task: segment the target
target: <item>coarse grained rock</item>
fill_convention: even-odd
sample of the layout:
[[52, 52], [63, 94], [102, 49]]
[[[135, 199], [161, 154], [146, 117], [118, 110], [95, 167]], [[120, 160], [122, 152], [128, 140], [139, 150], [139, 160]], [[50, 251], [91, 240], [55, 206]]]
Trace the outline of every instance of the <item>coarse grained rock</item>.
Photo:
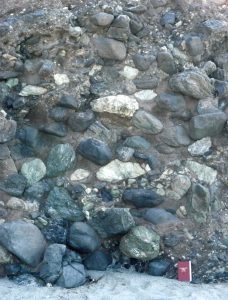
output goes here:
[[153, 259], [159, 255], [160, 241], [160, 236], [153, 230], [144, 226], [136, 226], [131, 229], [131, 231], [121, 238], [120, 245], [120, 249], [122, 253], [129, 257], [145, 261]]
[[135, 224], [134, 220], [132, 216], [127, 208], [118, 208], [112, 207], [114, 208], [110, 208], [103, 210], [98, 210], [94, 216], [89, 220], [89, 224], [95, 229], [102, 238], [112, 237], [114, 236], [123, 234], [128, 232]]
[[76, 222], [69, 228], [68, 242], [71, 247], [76, 250], [83, 253], [89, 253], [93, 252], [100, 247], [101, 243], [101, 241], [97, 233], [96, 232], [89, 224], [81, 222]]
[[156, 134], [160, 133], [163, 129], [163, 125], [160, 120], [159, 121], [156, 117], [149, 113], [141, 109], [134, 114], [132, 121], [133, 123], [137, 128], [142, 130], [142, 132], [149, 134]]
[[140, 164], [136, 163], [128, 162], [122, 162], [117, 159], [115, 159], [105, 166], [100, 168], [98, 172], [96, 174], [97, 178], [101, 181], [105, 181], [113, 183], [116, 182], [131, 178], [136, 178], [146, 173], [146, 170], [141, 167]]
[[128, 188], [130, 189], [127, 189], [123, 192], [122, 199], [126, 202], [130, 204], [132, 204], [138, 208], [148, 207], [152, 207], [156, 206], [160, 204], [164, 201], [164, 198], [151, 189], [134, 189]]
[[81, 141], [77, 149], [78, 153], [81, 155], [85, 158], [99, 165], [105, 165], [111, 161], [112, 157], [112, 152], [109, 146], [104, 142], [100, 140], [92, 138], [90, 138], [85, 140]]
[[41, 262], [45, 248], [46, 244], [43, 236], [39, 229], [34, 225], [21, 220], [11, 221], [4, 223], [0, 225], [0, 244], [4, 247], [10, 252], [17, 256], [21, 261], [29, 265], [33, 266], [37, 266]]
[[58, 144], [52, 148], [48, 156], [47, 163], [46, 162], [47, 172], [47, 176], [52, 177], [58, 176], [60, 174], [72, 168], [73, 167], [75, 162], [76, 156], [75, 152], [73, 148], [70, 144]]
[[209, 78], [206, 73], [198, 69], [195, 69], [191, 70], [187, 70], [176, 75], [174, 75], [170, 78], [169, 83], [170, 87], [175, 91], [194, 98], [199, 99], [203, 99], [208, 97], [212, 97], [214, 88], [213, 87]]
[[189, 128], [189, 133], [192, 138], [192, 139], [197, 140], [210, 136], [215, 136], [219, 135], [222, 131], [224, 129], [227, 118], [226, 114], [222, 112], [217, 112], [213, 113], [209, 113], [201, 115], [194, 116], [190, 121]]
[[37, 158], [26, 162], [22, 165], [21, 172], [25, 177], [27, 179], [27, 183], [30, 185], [32, 185], [36, 183], [42, 179], [46, 174], [46, 167], [42, 160], [41, 160]]
[[94, 112], [107, 112], [111, 114], [116, 114], [123, 117], [132, 117], [136, 110], [140, 109], [139, 108], [138, 102], [132, 97], [124, 95], [118, 95], [114, 96], [109, 96], [96, 99], [91, 102], [91, 106]]
[[78, 263], [72, 263], [69, 265], [67, 265], [63, 267], [63, 270], [61, 275], [58, 280], [57, 279], [56, 285], [64, 288], [74, 288], [83, 285], [86, 281], [86, 273], [83, 265]]
[[39, 275], [46, 283], [53, 283], [60, 277], [62, 269], [62, 263], [63, 257], [66, 251], [66, 246], [62, 244], [50, 244], [45, 251], [43, 260], [40, 268]]
[[78, 205], [71, 197], [66, 189], [61, 187], [54, 187], [52, 191], [49, 193], [45, 206], [45, 212], [53, 218], [60, 218], [71, 221], [81, 221], [84, 219], [84, 215], [81, 209]]
[[94, 47], [100, 57], [106, 59], [110, 59], [117, 60], [121, 61], [125, 59], [126, 55], [126, 48], [124, 44], [124, 43], [121, 42], [110, 38], [98, 37], [92, 40]]

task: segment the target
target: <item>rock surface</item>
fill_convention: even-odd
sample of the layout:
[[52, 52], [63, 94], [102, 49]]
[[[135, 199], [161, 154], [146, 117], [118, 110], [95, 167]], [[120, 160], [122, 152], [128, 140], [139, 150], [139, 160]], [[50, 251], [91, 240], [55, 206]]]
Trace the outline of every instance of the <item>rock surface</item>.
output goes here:
[[152, 207], [156, 206], [160, 204], [164, 201], [164, 198], [163, 198], [154, 191], [151, 189], [128, 189], [126, 190], [125, 190], [122, 197], [125, 202], [132, 204], [138, 208], [148, 207]]

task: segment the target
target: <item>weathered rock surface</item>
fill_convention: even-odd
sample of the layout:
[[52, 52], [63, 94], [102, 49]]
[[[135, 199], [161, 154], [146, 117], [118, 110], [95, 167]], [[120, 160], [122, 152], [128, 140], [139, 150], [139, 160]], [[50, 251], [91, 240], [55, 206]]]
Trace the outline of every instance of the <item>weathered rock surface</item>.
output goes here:
[[42, 179], [46, 174], [46, 167], [42, 160], [38, 159], [34, 159], [27, 162], [26, 162], [22, 165], [21, 172], [25, 177], [27, 179], [27, 183], [30, 185], [32, 185], [36, 183]]
[[7, 250], [15, 255], [25, 263], [32, 266], [37, 266], [41, 262], [45, 248], [45, 241], [39, 229], [33, 224], [22, 221], [13, 221], [5, 223], [0, 225], [0, 244], [6, 248]]
[[199, 156], [203, 155], [209, 151], [212, 146], [212, 142], [210, 137], [206, 137], [199, 140], [192, 144], [188, 147], [188, 152], [193, 156]]
[[132, 204], [138, 208], [148, 207], [152, 207], [156, 206], [160, 204], [164, 201], [164, 198], [159, 195], [154, 191], [151, 189], [126, 189], [124, 192], [122, 197], [124, 201], [130, 204]]

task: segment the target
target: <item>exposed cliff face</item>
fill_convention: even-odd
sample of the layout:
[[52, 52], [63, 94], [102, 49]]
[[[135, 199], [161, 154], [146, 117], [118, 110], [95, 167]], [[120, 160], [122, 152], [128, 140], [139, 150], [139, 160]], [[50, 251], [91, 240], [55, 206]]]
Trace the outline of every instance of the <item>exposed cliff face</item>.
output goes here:
[[[192, 260], [194, 282], [210, 282], [227, 280], [227, 182], [227, 153], [228, 48], [227, 31], [228, 1], [152, 1], [122, 1], [30, 1], [3, 1], [0, 25], [0, 103], [1, 107], [0, 124], [0, 197], [0, 229], [3, 233], [0, 239], [0, 264], [2, 272], [13, 276], [36, 271], [43, 280], [66, 287], [74, 287], [85, 283], [84, 265], [89, 269], [106, 269], [108, 265], [134, 265], [137, 271], [148, 271], [148, 263], [155, 259], [165, 268], [163, 273], [172, 278], [176, 276], [175, 262], [184, 259]], [[39, 238], [46, 239], [36, 258], [36, 242], [29, 244], [27, 236], [32, 235], [31, 226], [25, 222], [35, 223], [33, 230]], [[11, 230], [19, 224], [17, 235]], [[30, 246], [33, 250], [27, 256], [26, 251]], [[34, 270], [34, 262], [30, 267], [28, 261], [37, 262]], [[44, 255], [42, 265], [37, 265]]]

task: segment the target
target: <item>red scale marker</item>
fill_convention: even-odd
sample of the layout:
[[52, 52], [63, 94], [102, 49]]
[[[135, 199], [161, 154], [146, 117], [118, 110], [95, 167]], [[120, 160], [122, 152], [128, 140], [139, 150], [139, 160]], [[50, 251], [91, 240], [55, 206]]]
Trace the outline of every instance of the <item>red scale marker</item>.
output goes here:
[[178, 262], [178, 280], [180, 281], [184, 281], [191, 282], [192, 280], [192, 274], [191, 265], [191, 261], [182, 261]]

